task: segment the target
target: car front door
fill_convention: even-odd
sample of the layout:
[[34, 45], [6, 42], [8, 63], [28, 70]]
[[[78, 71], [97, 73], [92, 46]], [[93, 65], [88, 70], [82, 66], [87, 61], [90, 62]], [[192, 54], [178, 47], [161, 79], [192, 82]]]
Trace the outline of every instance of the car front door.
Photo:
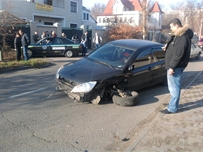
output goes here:
[[56, 37], [53, 39], [53, 42], [51, 46], [51, 50], [50, 50], [49, 54], [52, 56], [62, 55], [65, 49], [65, 46], [62, 42], [60, 38]]
[[166, 79], [165, 61], [164, 58], [165, 60], [165, 51], [164, 51], [160, 48], [153, 48], [152, 51], [153, 58], [152, 63], [152, 69], [153, 73], [152, 80], [152, 84], [157, 84], [163, 82], [165, 83]]
[[134, 61], [130, 66], [134, 68], [133, 69], [126, 73], [127, 77], [126, 82], [127, 85], [124, 87], [127, 89], [134, 90], [138, 90], [142, 88], [144, 88], [150, 85], [151, 85], [152, 81], [152, 75], [153, 75], [151, 63], [152, 63], [152, 59], [151, 48], [140, 53]]

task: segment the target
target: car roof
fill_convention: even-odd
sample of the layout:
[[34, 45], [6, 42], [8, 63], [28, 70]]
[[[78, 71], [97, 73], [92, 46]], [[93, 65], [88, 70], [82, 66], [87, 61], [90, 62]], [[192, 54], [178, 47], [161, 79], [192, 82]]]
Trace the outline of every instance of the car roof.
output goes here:
[[135, 39], [121, 39], [119, 40], [112, 41], [108, 44], [111, 44], [124, 47], [131, 48], [135, 50], [148, 47], [152, 46], [155, 47], [159, 47], [164, 45], [160, 43], [147, 40]]

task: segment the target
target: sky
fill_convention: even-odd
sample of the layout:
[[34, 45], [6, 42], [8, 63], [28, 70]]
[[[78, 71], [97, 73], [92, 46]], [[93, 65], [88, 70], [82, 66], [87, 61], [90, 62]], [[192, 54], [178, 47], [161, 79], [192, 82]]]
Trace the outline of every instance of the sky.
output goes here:
[[[89, 9], [92, 8], [95, 3], [99, 3], [107, 5], [105, 4], [107, 4], [109, 0], [100, 0], [102, 1], [94, 0], [82, 0], [83, 2], [83, 6], [84, 6]], [[160, 5], [162, 9], [164, 11], [163, 9], [169, 9], [170, 4], [174, 4], [177, 3], [177, 0], [153, 0], [154, 2], [157, 1]]]

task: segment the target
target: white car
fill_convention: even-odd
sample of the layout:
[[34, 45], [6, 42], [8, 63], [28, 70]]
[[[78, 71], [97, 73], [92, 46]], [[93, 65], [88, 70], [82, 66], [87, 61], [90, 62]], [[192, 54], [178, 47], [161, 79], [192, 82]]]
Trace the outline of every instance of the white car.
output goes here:
[[193, 43], [191, 45], [191, 51], [190, 58], [194, 58], [198, 60], [200, 59], [201, 53], [201, 48], [200, 48]]

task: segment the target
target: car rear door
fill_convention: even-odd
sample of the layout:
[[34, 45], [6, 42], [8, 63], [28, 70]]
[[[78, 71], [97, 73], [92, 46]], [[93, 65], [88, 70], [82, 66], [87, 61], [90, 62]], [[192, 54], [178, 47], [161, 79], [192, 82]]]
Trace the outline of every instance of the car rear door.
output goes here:
[[152, 81], [152, 76], [153, 74], [151, 62], [152, 62], [152, 57], [151, 50], [149, 47], [149, 49], [144, 51], [140, 53], [134, 61], [132, 65], [133, 69], [129, 71], [126, 75], [128, 75], [127, 82], [125, 87], [127, 87], [126, 89], [134, 90], [138, 90], [142, 88], [144, 88], [151, 85]]

